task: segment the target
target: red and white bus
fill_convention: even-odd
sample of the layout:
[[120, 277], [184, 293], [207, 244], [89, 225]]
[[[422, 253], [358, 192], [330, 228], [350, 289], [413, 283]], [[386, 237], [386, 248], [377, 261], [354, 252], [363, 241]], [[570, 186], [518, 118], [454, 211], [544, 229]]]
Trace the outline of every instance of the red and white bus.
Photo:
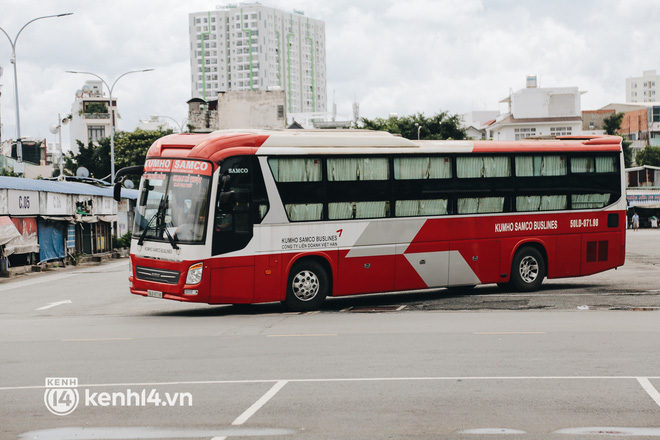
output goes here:
[[140, 186], [131, 251], [130, 291], [135, 294], [181, 301], [215, 304], [256, 303], [281, 301], [294, 310], [317, 309], [326, 297], [495, 283], [524, 291], [538, 290], [544, 278], [580, 277], [624, 265], [626, 204], [621, 139], [612, 135], [509, 142], [487, 141], [412, 141], [380, 131], [231, 131], [202, 134], [175, 134], [160, 139], [149, 149]]

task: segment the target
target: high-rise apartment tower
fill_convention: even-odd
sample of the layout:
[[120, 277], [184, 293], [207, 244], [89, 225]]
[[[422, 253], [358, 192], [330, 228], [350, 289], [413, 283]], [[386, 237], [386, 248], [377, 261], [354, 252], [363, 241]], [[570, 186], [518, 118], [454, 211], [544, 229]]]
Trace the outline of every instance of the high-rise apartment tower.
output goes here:
[[660, 100], [660, 96], [656, 96], [656, 82], [658, 82], [658, 86], [660, 86], [660, 76], [657, 75], [656, 70], [650, 70], [646, 71], [643, 71], [643, 76], [639, 77], [626, 78], [626, 102], [656, 102]]
[[192, 96], [208, 100], [217, 98], [218, 92], [261, 90], [285, 90], [287, 113], [325, 112], [327, 108], [325, 31], [324, 22], [306, 17], [302, 11], [285, 12], [256, 3], [242, 3], [235, 5], [220, 6], [215, 10], [189, 14], [191, 74], [191, 84]]

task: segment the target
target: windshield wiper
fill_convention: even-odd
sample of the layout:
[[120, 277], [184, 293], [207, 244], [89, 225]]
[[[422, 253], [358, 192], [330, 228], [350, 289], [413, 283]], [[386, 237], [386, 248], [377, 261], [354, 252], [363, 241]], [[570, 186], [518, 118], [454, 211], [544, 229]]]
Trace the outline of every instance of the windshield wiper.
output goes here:
[[148, 222], [145, 228], [141, 234], [138, 240], [138, 245], [141, 246], [143, 245], [146, 235], [149, 230], [154, 219], [158, 218], [158, 213], [154, 214]]
[[142, 246], [153, 221], [156, 220], [156, 225], [153, 229], [160, 228], [161, 230], [161, 237], [163, 232], [164, 232], [168, 239], [173, 249], [178, 250], [179, 248], [175, 240], [171, 235], [169, 231], [165, 225], [165, 215], [168, 205], [168, 197], [166, 196], [161, 199], [157, 212], [151, 218], [148, 222], [144, 230], [141, 234], [138, 241], [138, 245]]
[[172, 236], [167, 228], [165, 228], [164, 231], [173, 249], [178, 250], [179, 248], [177, 244], [176, 245], [176, 241]]

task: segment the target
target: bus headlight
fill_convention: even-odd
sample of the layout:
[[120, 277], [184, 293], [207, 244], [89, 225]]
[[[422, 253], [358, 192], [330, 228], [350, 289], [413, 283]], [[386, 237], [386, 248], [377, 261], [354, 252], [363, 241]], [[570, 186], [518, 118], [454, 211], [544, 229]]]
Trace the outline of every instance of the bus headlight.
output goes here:
[[133, 276], [132, 263], [132, 261], [129, 255], [128, 265], [129, 271], [129, 276]]
[[190, 266], [188, 272], [186, 280], [186, 284], [191, 285], [197, 284], [201, 282], [202, 278], [203, 268], [203, 263], [197, 263]]

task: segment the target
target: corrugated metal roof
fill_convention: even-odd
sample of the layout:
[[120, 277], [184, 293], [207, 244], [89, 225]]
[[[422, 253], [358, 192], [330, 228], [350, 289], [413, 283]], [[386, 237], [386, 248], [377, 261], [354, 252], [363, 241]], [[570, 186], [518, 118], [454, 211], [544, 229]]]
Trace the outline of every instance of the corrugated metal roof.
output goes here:
[[[22, 178], [0, 176], [0, 189], [8, 189], [30, 191], [37, 191], [61, 193], [66, 194], [89, 195], [113, 197], [113, 186], [99, 187], [83, 183], [28, 179]], [[121, 193], [122, 198], [133, 199], [137, 199], [138, 191], [122, 188]]]

